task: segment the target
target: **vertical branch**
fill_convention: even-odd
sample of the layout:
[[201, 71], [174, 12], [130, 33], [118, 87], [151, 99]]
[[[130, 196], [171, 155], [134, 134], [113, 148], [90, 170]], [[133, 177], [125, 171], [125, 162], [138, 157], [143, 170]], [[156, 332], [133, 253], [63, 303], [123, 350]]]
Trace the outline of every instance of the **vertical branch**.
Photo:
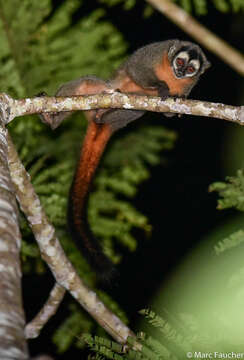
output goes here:
[[7, 144], [7, 131], [4, 126], [7, 121], [9, 111], [1, 104], [0, 113], [0, 295], [1, 293], [0, 302], [0, 359], [18, 359], [20, 360], [28, 358], [28, 354], [26, 341], [24, 335], [25, 318], [22, 305], [21, 286], [21, 272], [19, 254], [21, 237], [18, 224], [18, 211], [15, 198], [8, 167], [7, 155], [8, 151]]

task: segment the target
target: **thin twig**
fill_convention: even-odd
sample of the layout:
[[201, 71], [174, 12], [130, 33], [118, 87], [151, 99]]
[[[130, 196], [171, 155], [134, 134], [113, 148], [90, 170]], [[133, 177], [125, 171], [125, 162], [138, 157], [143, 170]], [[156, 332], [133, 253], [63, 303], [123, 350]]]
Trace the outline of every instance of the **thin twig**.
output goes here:
[[145, 0], [149, 3], [154, 7], [161, 12], [183, 30], [196, 40], [202, 45], [222, 59], [225, 62], [242, 75], [244, 75], [244, 56], [240, 52], [229, 45], [224, 41], [206, 28], [198, 22], [190, 15], [185, 11], [170, 0]]
[[62, 286], [57, 283], [56, 283], [51, 291], [48, 299], [42, 308], [39, 312], [33, 319], [33, 320], [26, 325], [25, 330], [25, 337], [28, 338], [34, 338], [38, 337], [40, 332], [44, 326], [48, 321], [56, 312], [65, 294], [65, 290]]

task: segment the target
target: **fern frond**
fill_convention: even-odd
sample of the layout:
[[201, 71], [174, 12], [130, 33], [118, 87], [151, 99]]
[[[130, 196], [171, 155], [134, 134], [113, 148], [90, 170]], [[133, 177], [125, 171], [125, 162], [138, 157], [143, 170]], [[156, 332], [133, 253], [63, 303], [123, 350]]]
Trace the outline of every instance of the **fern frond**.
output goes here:
[[80, 339], [79, 334], [83, 332], [83, 331], [90, 332], [92, 331], [94, 325], [93, 325], [88, 316], [77, 304], [72, 303], [69, 307], [70, 314], [63, 322], [55, 332], [52, 339], [56, 345], [60, 354], [61, 353], [65, 352], [72, 344], [76, 343], [77, 346], [81, 348], [86, 344]]
[[209, 191], [217, 191], [219, 194], [220, 198], [218, 201], [218, 209], [235, 208], [241, 211], [244, 211], [244, 175], [243, 170], [238, 170], [236, 176], [234, 177], [228, 177], [226, 178], [226, 182], [218, 182], [214, 183], [209, 187]]
[[233, 233], [229, 236], [218, 242], [214, 247], [215, 253], [218, 255], [227, 250], [234, 248], [238, 246], [244, 242], [244, 231], [242, 230], [240, 230]]
[[157, 359], [164, 359], [164, 360], [173, 358], [172, 357], [172, 353], [159, 341], [151, 336], [146, 336], [144, 341], [143, 341], [148, 348], [152, 349], [155, 354], [157, 355]]
[[[144, 315], [150, 324], [156, 328], [163, 334], [164, 338], [167, 342], [167, 347], [169, 347], [169, 349], [173, 349], [174, 346], [176, 352], [178, 351], [182, 352], [191, 350], [191, 346], [190, 341], [186, 337], [179, 333], [180, 332], [173, 327], [172, 327], [169, 322], [163, 319], [163, 318], [156, 314], [152, 311], [148, 309], [144, 309], [139, 312], [140, 314]], [[172, 346], [173, 343], [173, 348]]]
[[[234, 12], [243, 11], [244, 9], [244, 4], [242, 0], [213, 0], [212, 2], [218, 11], [223, 12], [228, 12], [232, 11]], [[191, 13], [193, 9], [192, 4], [194, 5], [194, 9], [197, 15], [206, 15], [208, 12], [208, 1], [206, 0], [178, 0], [179, 4], [188, 12]]]
[[121, 360], [123, 360], [123, 356], [122, 356], [118, 354], [123, 354], [124, 350], [123, 351], [123, 346], [110, 340], [102, 338], [102, 337], [95, 336], [93, 337], [89, 334], [83, 334], [82, 338], [87, 344], [92, 351], [94, 351], [99, 355], [104, 357], [108, 359]]

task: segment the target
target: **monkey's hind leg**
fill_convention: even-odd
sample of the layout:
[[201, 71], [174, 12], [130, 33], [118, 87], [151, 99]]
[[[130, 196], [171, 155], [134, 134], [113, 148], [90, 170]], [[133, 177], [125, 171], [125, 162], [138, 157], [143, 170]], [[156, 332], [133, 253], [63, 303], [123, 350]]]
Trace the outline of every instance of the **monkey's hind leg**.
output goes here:
[[[57, 91], [56, 96], [63, 96], [84, 95], [89, 95], [101, 93], [110, 90], [110, 85], [105, 81], [94, 76], [86, 76], [66, 83], [61, 86]], [[39, 116], [43, 122], [49, 124], [53, 130], [54, 129], [57, 128], [62, 121], [73, 113], [70, 111], [65, 112], [55, 112], [45, 113], [39, 114]], [[41, 92], [36, 96], [47, 96], [46, 92]]]

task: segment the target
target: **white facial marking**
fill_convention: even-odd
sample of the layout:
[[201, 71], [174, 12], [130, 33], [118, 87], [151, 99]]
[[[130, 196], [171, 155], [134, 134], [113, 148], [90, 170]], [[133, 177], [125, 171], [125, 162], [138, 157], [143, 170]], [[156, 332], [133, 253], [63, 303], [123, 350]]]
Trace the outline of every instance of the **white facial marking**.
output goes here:
[[198, 59], [194, 59], [192, 60], [188, 63], [185, 75], [187, 77], [191, 77], [195, 75], [196, 75], [199, 70], [200, 66], [200, 61]]
[[187, 64], [189, 60], [189, 56], [188, 52], [184, 51], [181, 51], [181, 52], [177, 54], [177, 57], [176, 55], [173, 61], [173, 68], [176, 75], [176, 77], [178, 77], [177, 75], [177, 71], [180, 66], [177, 62], [177, 61], [182, 60], [183, 60], [184, 64], [183, 65], [184, 67], [186, 63]]
[[190, 67], [191, 65], [196, 69], [194, 70], [198, 71], [200, 67], [200, 63], [199, 60], [195, 59], [193, 60], [191, 60], [189, 64]]
[[189, 56], [188, 52], [184, 51], [183, 51], [179, 53], [178, 53], [175, 59], [173, 60], [176, 60], [178, 58], [183, 58], [187, 63], [189, 60]]

